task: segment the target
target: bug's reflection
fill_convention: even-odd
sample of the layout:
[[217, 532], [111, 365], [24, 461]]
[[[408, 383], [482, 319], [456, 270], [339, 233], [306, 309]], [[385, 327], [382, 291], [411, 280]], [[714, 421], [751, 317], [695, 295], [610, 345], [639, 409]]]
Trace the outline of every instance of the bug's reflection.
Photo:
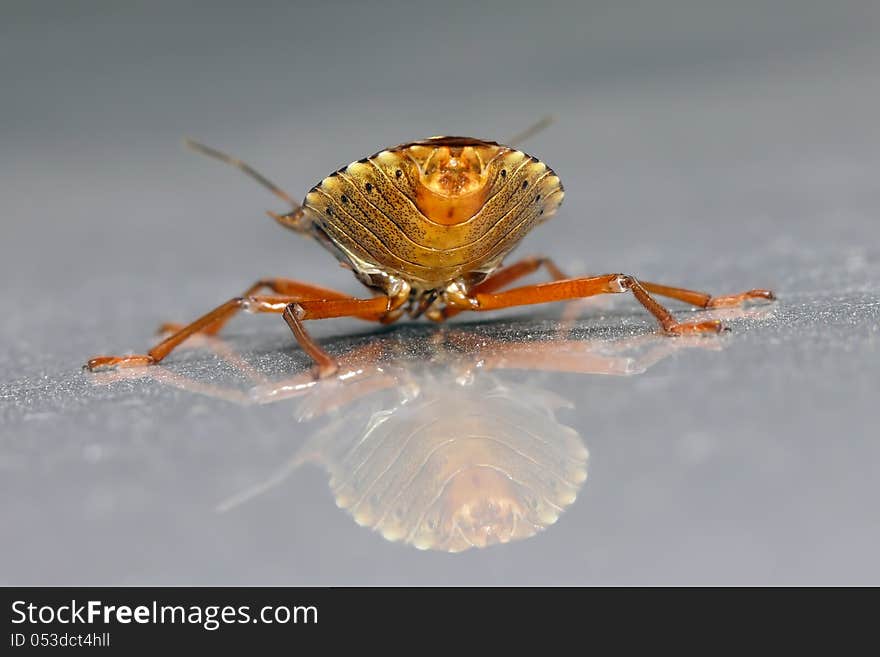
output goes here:
[[[221, 513], [253, 500], [266, 490], [283, 484], [303, 463], [317, 463], [326, 469], [337, 505], [347, 511], [358, 524], [371, 528], [390, 541], [402, 541], [417, 548], [454, 552], [527, 538], [554, 524], [562, 512], [573, 503], [587, 478], [588, 451], [579, 433], [557, 417], [560, 409], [573, 406], [571, 400], [542, 386], [541, 377], [523, 372], [562, 372], [625, 376], [638, 374], [675, 352], [685, 348], [722, 349], [725, 339], [699, 337], [670, 339], [656, 334], [606, 339], [576, 339], [559, 330], [500, 340], [477, 331], [451, 328], [428, 334], [390, 334], [340, 358], [340, 377], [316, 382], [308, 371], [276, 381], [268, 380], [224, 340], [204, 337], [195, 346], [212, 349], [252, 382], [246, 390], [222, 387], [188, 378], [162, 366], [107, 373], [102, 381], [146, 375], [166, 384], [244, 404], [265, 404], [290, 400], [305, 437], [290, 460], [264, 480], [218, 504]], [[722, 311], [726, 317], [764, 314], [766, 309]]]

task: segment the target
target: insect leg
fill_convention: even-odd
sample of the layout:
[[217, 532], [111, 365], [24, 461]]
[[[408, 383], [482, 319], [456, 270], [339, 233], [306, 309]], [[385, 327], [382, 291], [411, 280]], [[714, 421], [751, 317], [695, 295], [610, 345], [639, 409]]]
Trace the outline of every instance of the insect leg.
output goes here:
[[[297, 299], [341, 299], [354, 298], [349, 295], [329, 289], [285, 278], [265, 278], [257, 281], [241, 294], [242, 298], [250, 297], [265, 289], [269, 289], [274, 293], [291, 297], [291, 300]], [[200, 332], [207, 335], [216, 335], [221, 329], [241, 308], [237, 307], [227, 315], [206, 326]], [[185, 326], [177, 323], [163, 323], [158, 330], [158, 334], [165, 334], [179, 331]]]
[[539, 256], [530, 256], [510, 265], [502, 268], [491, 275], [475, 287], [474, 291], [490, 293], [501, 289], [513, 282], [536, 271], [543, 266], [554, 280], [560, 280], [568, 278], [556, 265], [550, 258]]
[[[158, 344], [146, 354], [123, 356], [101, 356], [90, 359], [86, 366], [91, 371], [115, 367], [136, 367], [158, 363], [186, 339], [219, 321], [223, 321], [236, 312], [243, 309], [257, 313], [283, 313], [290, 304], [302, 300], [297, 296], [254, 296], [233, 298], [174, 333]], [[349, 315], [367, 318], [371, 317], [370, 313], [360, 314], [352, 311]], [[386, 297], [379, 297], [383, 303], [387, 303]]]
[[[539, 256], [531, 256], [505, 267], [499, 269], [473, 288], [472, 292], [490, 293], [501, 289], [521, 278], [535, 272], [543, 266], [551, 276], [553, 280], [560, 280], [568, 278], [550, 258]], [[462, 310], [448, 306], [444, 311], [443, 317], [447, 319], [456, 315]]]
[[772, 300], [776, 298], [772, 291], [764, 289], [755, 289], [738, 294], [721, 296], [716, 297], [702, 292], [656, 284], [642, 281], [641, 285], [648, 291], [657, 295], [675, 299], [703, 308], [722, 308], [739, 306], [749, 300], [755, 299]]
[[310, 355], [317, 365], [316, 373], [319, 378], [331, 376], [338, 370], [338, 362], [318, 345], [306, 331], [303, 325], [304, 320], [346, 317], [373, 317], [382, 316], [393, 309], [394, 303], [390, 297], [381, 296], [368, 299], [342, 299], [294, 301], [287, 305], [283, 312], [283, 316], [303, 350]]
[[498, 293], [476, 293], [471, 296], [477, 307], [472, 309], [482, 311], [524, 305], [566, 300], [603, 294], [619, 293], [631, 291], [636, 298], [656, 319], [665, 333], [672, 335], [713, 332], [717, 333], [723, 329], [720, 321], [714, 320], [683, 323], [679, 323], [670, 312], [653, 298], [637, 279], [620, 273], [598, 276], [563, 280], [521, 287]]

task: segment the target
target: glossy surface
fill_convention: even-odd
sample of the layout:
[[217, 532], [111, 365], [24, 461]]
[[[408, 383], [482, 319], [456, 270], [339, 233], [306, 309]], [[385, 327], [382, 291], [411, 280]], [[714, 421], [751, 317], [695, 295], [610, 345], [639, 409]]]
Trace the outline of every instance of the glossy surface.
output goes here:
[[[336, 504], [347, 511], [359, 525], [371, 528], [388, 541], [400, 541], [420, 549], [455, 552], [528, 538], [556, 522], [560, 514], [573, 502], [585, 479], [588, 453], [576, 431], [555, 419], [555, 411], [570, 404], [549, 392], [490, 374], [485, 361], [500, 362], [509, 351], [504, 343], [474, 350], [470, 333], [459, 331], [448, 334], [446, 343], [433, 338], [421, 349], [434, 352], [427, 364], [399, 358], [377, 358], [377, 349], [370, 345], [342, 358], [340, 381], [314, 381], [307, 373], [284, 380], [262, 383], [248, 391], [248, 400], [266, 405], [301, 396], [311, 419], [322, 418], [318, 428], [305, 440], [287, 464], [260, 483], [218, 506], [224, 512], [286, 482], [304, 462], [315, 462], [326, 468]], [[403, 344], [392, 337], [382, 348], [405, 352]], [[564, 340], [552, 346], [575, 351]], [[209, 342], [216, 349], [226, 351], [230, 345]]]
[[[0, 137], [0, 304], [0, 582], [40, 584], [395, 584], [880, 583], [878, 392], [880, 388], [880, 140], [876, 3], [748, 0], [729, 4], [665, 0], [640, 5], [572, 2], [475, 10], [473, 3], [313, 4], [159, 9], [157, 3], [129, 4], [86, 16], [59, 2], [37, 21], [33, 2], [0, 24], [0, 69], [6, 81]], [[706, 341], [653, 340], [654, 322], [627, 294], [583, 307], [568, 338], [585, 345], [579, 353], [621, 358], [620, 376], [535, 370], [548, 356], [528, 343], [556, 339], [564, 306], [537, 306], [485, 316], [463, 315], [444, 326], [407, 322], [383, 328], [350, 320], [309, 325], [334, 356], [369, 347], [412, 373], [422, 396], [395, 387], [346, 404], [345, 383], [270, 404], [250, 404], [252, 388], [303, 375], [310, 365], [279, 316], [239, 316], [224, 329], [227, 342], [261, 380], [255, 381], [199, 344], [168, 357], [169, 380], [93, 378], [80, 371], [85, 357], [144, 347], [159, 321], [188, 321], [266, 275], [288, 275], [356, 294], [363, 288], [324, 251], [261, 214], [284, 205], [241, 175], [179, 147], [188, 134], [237, 154], [292, 192], [307, 189], [318, 177], [383, 145], [429, 133], [472, 134], [502, 141], [549, 111], [559, 118], [553, 127], [522, 145], [552, 165], [566, 183], [566, 202], [552, 221], [533, 230], [515, 255], [550, 254], [568, 272], [620, 272], [720, 293], [767, 285], [781, 296], [776, 304], [733, 319], [670, 304], [679, 319], [719, 316], [733, 330]], [[588, 450], [587, 478], [553, 524], [530, 537], [455, 554], [389, 541], [339, 507], [327, 473], [343, 464], [333, 453], [302, 464], [276, 485], [223, 513], [218, 506], [268, 481], [322, 429], [336, 421], [340, 439], [359, 436], [373, 412], [397, 408], [398, 399], [448, 398], [491, 381], [505, 385], [519, 403], [515, 412], [558, 432], [570, 427]], [[522, 348], [523, 368], [476, 368], [482, 342]], [[608, 354], [617, 340], [646, 338], [646, 343]], [[466, 332], [472, 344], [445, 344], [449, 330]], [[181, 377], [199, 382], [203, 393], [176, 387]], [[437, 431], [453, 412], [445, 402]]]

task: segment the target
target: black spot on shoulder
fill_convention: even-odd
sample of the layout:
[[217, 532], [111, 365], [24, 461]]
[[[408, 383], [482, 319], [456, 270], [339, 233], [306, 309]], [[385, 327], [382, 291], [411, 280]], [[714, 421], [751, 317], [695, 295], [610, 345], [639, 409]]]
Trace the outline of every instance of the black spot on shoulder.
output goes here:
[[368, 181], [365, 185], [365, 188], [367, 192], [371, 192], [373, 188], [373, 185], [369, 182]]
[[528, 184], [528, 182], [527, 180], [523, 180], [521, 185], [522, 189], [523, 189], [527, 188]]

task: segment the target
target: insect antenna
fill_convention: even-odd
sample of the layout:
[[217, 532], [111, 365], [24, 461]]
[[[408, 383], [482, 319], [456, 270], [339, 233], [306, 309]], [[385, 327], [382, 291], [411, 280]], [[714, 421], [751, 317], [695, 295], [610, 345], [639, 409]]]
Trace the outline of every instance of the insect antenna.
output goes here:
[[306, 461], [298, 455], [285, 464], [267, 479], [248, 488], [224, 500], [215, 506], [215, 512], [220, 513], [224, 513], [247, 502], [284, 482], [290, 474]]
[[551, 125], [556, 121], [556, 117], [553, 115], [546, 115], [538, 121], [506, 141], [506, 145], [515, 146], [535, 135]]
[[282, 215], [272, 212], [267, 212], [268, 215], [283, 225], [298, 231], [303, 230], [300, 221], [302, 217], [302, 208], [292, 197], [271, 181], [246, 163], [223, 152], [185, 137], [184, 144], [192, 150], [235, 167], [291, 206], [293, 210], [286, 214]]

